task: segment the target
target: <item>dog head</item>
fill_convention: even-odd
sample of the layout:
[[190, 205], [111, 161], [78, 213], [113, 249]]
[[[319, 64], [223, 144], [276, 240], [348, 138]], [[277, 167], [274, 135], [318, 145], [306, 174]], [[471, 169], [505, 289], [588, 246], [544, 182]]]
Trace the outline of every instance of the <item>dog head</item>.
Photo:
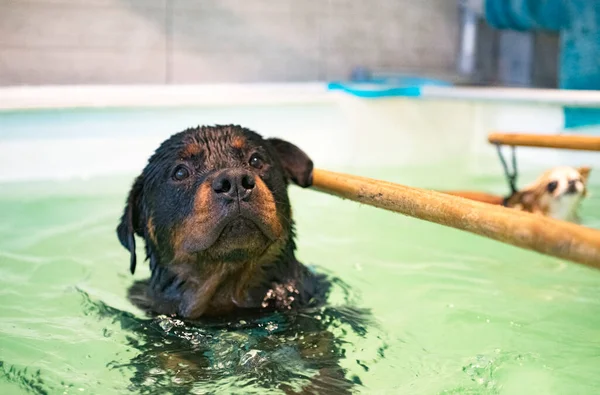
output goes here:
[[560, 220], [575, 221], [577, 218], [577, 210], [582, 200], [587, 195], [587, 182], [590, 171], [589, 167], [575, 168], [563, 166], [551, 169], [542, 174], [540, 177], [527, 187], [515, 194], [508, 200], [507, 205], [513, 207], [521, 208], [527, 211], [534, 212], [539, 212], [543, 214]]
[[287, 188], [290, 181], [302, 187], [311, 186], [313, 163], [307, 155], [291, 143], [277, 139], [263, 139], [260, 135], [239, 126], [229, 125], [188, 129], [169, 138], [158, 148], [134, 183], [117, 231], [120, 242], [131, 254], [130, 271], [134, 273], [136, 265], [135, 234], [146, 241], [146, 249], [151, 265], [201, 264], [209, 270], [211, 263], [234, 267], [251, 261], [256, 262], [266, 255], [275, 256], [293, 241], [293, 226]]

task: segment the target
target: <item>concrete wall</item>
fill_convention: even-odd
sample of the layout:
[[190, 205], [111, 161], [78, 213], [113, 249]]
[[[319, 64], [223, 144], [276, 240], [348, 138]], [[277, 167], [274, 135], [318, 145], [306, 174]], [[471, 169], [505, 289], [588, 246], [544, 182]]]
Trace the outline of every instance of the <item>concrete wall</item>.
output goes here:
[[458, 9], [455, 0], [140, 0], [0, 0], [0, 85], [37, 84], [98, 84], [308, 81], [346, 78], [352, 66], [360, 65], [388, 71], [415, 71], [436, 74], [454, 73], [458, 41]]

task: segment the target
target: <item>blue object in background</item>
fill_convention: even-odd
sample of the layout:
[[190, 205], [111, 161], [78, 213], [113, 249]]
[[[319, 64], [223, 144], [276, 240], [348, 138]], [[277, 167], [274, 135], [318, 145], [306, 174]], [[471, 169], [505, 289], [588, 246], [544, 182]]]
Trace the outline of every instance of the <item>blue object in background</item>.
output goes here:
[[362, 98], [378, 98], [395, 96], [416, 97], [421, 96], [421, 89], [425, 86], [451, 86], [451, 84], [444, 81], [405, 75], [381, 75], [373, 76], [367, 69], [359, 68], [355, 68], [352, 73], [350, 82], [335, 81], [328, 84], [328, 89], [333, 90], [340, 90]]
[[[522, 32], [540, 30], [559, 32], [561, 36], [561, 44], [558, 81], [560, 89], [585, 90], [600, 90], [600, 0], [485, 0], [485, 18], [491, 26], [501, 29], [508, 29]], [[427, 85], [450, 86], [448, 82], [407, 76], [383, 77], [373, 77], [367, 68], [358, 67], [353, 70], [350, 82], [330, 82], [328, 88], [334, 90], [342, 90], [359, 97], [372, 98], [395, 96], [403, 96], [416, 97], [421, 96], [422, 87]], [[565, 129], [600, 124], [600, 109], [594, 108], [564, 107]]]
[[[485, 7], [485, 16], [488, 23], [495, 28], [523, 31], [542, 30], [560, 32], [561, 36], [561, 47], [559, 63], [559, 87], [563, 89], [584, 90], [600, 90], [600, 0], [486, 0]], [[566, 128], [600, 124], [600, 109], [586, 108], [567, 108], [564, 109]]]

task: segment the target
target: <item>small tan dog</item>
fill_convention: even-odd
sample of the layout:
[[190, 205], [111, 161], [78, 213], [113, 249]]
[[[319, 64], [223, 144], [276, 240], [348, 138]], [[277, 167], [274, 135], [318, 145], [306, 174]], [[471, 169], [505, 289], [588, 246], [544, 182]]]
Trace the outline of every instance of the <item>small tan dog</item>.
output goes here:
[[476, 192], [460, 191], [445, 192], [445, 193], [491, 204], [502, 205], [524, 211], [548, 216], [556, 219], [573, 222], [579, 222], [578, 211], [581, 202], [587, 195], [587, 183], [591, 169], [587, 167], [576, 168], [565, 166], [561, 166], [546, 171], [530, 185], [506, 198], [499, 196]]
[[591, 169], [587, 167], [576, 168], [564, 166], [560, 166], [549, 170], [544, 173], [535, 181], [525, 188], [508, 198], [505, 204], [507, 207], [511, 207], [525, 211], [542, 214], [556, 219], [574, 222], [579, 222], [579, 218], [577, 212], [581, 202], [587, 194], [587, 183]]

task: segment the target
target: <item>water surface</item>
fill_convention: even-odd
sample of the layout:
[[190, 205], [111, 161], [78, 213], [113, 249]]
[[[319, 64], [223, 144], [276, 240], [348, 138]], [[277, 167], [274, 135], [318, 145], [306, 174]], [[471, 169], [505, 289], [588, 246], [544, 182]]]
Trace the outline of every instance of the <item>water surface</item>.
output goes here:
[[[333, 333], [341, 366], [360, 392], [428, 394], [447, 393], [595, 394], [600, 383], [600, 272], [457, 231], [295, 187], [290, 189], [298, 231], [299, 260], [337, 279], [328, 308], [303, 318]], [[261, 391], [259, 385], [283, 378], [293, 384], [314, 373], [285, 344], [297, 329], [281, 315], [265, 317], [252, 328], [188, 328], [190, 342], [182, 343], [176, 320], [148, 320], [126, 300], [126, 288], [136, 279], [149, 275], [145, 264], [133, 277], [128, 273], [128, 254], [119, 244], [114, 231], [133, 175], [58, 181], [0, 183], [0, 394], [75, 394], [174, 393], [185, 390], [193, 393]], [[346, 170], [424, 187], [454, 187], [499, 191], [505, 189], [503, 176], [479, 178], [457, 174], [455, 162], [429, 167]], [[193, 383], [184, 376], [163, 371], [155, 361], [161, 350], [187, 349], [194, 341], [212, 352], [209, 373]], [[585, 225], [600, 227], [600, 187], [594, 185], [582, 211]], [[277, 342], [277, 346], [255, 350], [257, 336]], [[360, 309], [370, 310], [371, 321], [362, 320]]]

